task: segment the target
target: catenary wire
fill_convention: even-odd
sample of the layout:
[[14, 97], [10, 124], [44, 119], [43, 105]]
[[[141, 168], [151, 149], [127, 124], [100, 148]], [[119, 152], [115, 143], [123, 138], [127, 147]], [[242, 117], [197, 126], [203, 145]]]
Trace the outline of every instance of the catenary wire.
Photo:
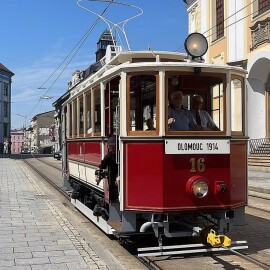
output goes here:
[[[73, 59], [81, 47], [93, 30], [97, 24], [100, 20], [99, 16], [91, 26], [80, 40], [68, 55], [61, 63], [57, 68], [50, 76], [42, 85], [40, 88], [45, 85], [45, 84], [56, 72], [60, 67], [66, 60], [68, 58], [78, 45], [80, 45], [79, 46], [75, 52], [59, 74], [48, 89], [39, 99], [37, 103], [27, 116], [27, 118], [28, 118], [38, 105], [44, 96], [48, 93], [67, 67], [69, 64]], [[105, 13], [111, 4], [110, 2], [101, 14], [102, 15]], [[113, 3], [113, 0], [112, 1]]]
[[[237, 11], [229, 16], [229, 17], [226, 18], [222, 21], [224, 22], [229, 19], [233, 16], [234, 16], [238, 13], [246, 8], [252, 4], [256, 1], [258, 0], [253, 0], [253, 1]], [[254, 11], [254, 12], [249, 14], [243, 18], [242, 18], [235, 22], [223, 28], [225, 29], [234, 24], [235, 24], [240, 21], [252, 15], [258, 11]], [[214, 26], [210, 28], [201, 34], [203, 34], [203, 35], [208, 32], [215, 28], [216, 26], [215, 24]], [[183, 51], [184, 47], [185, 46], [182, 46], [175, 50], [176, 51]], [[206, 38], [210, 37], [215, 34], [217, 33], [217, 31], [213, 33], [206, 37]]]

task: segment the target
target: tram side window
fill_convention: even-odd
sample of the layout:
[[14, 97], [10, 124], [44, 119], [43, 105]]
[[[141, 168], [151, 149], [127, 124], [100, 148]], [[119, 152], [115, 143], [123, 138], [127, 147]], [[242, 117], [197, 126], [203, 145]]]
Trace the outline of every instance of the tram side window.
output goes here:
[[129, 90], [127, 94], [128, 96], [128, 111], [127, 115], [129, 115], [128, 124], [128, 128], [130, 133], [138, 131], [144, 131], [149, 130], [147, 126], [148, 119], [152, 119], [154, 124], [151, 130], [155, 132], [157, 125], [157, 115], [156, 111], [157, 101], [157, 75], [133, 75], [135, 76], [130, 76], [128, 80], [128, 84]]
[[97, 88], [93, 91], [93, 98], [94, 102], [93, 103], [94, 114], [92, 115], [93, 131], [94, 135], [98, 135], [97, 136], [101, 134], [101, 105], [100, 90], [101, 89]]
[[223, 126], [224, 111], [224, 107], [223, 102], [224, 104], [224, 100], [223, 95], [224, 97], [223, 88], [223, 83], [220, 83], [220, 84], [213, 85], [211, 89], [212, 111], [212, 116], [213, 120], [218, 128], [222, 131], [224, 130]]
[[242, 80], [237, 78], [233, 78], [231, 82], [231, 128], [232, 132], [243, 132], [243, 84]]
[[72, 103], [68, 104], [68, 115], [69, 119], [68, 126], [68, 137], [71, 138], [72, 136], [72, 121], [73, 117], [72, 108], [72, 104], [70, 104]]
[[86, 114], [86, 133], [88, 134], [92, 134], [92, 128], [91, 111], [91, 92], [89, 91], [86, 95], [86, 103], [85, 101], [86, 106], [85, 110]]
[[119, 96], [119, 92], [120, 76], [117, 76], [111, 80], [106, 84], [105, 93], [105, 135], [107, 136], [111, 134], [117, 134], [120, 126], [119, 117], [119, 107], [117, 110]]
[[80, 136], [83, 136], [84, 132], [84, 121], [83, 106], [83, 96], [82, 96], [80, 97], [79, 98], [79, 132]]
[[73, 127], [72, 131], [73, 129], [73, 137], [76, 137], [78, 135], [77, 124], [77, 99], [73, 101], [72, 106], [73, 104], [72, 108], [73, 116], [72, 121]]

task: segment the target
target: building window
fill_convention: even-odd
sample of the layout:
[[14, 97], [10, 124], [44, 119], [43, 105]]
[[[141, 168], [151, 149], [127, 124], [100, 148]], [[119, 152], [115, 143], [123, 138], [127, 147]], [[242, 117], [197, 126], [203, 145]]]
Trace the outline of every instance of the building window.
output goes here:
[[5, 101], [3, 105], [4, 105], [4, 117], [8, 117], [8, 105]]
[[8, 96], [8, 83], [5, 83], [4, 81], [4, 90], [3, 94], [6, 96]]
[[258, 0], [258, 13], [261, 14], [270, 9], [270, 0]]
[[224, 0], [216, 0], [216, 38], [218, 39], [224, 36]]
[[3, 135], [4, 137], [8, 137], [8, 124], [4, 123], [3, 126]]

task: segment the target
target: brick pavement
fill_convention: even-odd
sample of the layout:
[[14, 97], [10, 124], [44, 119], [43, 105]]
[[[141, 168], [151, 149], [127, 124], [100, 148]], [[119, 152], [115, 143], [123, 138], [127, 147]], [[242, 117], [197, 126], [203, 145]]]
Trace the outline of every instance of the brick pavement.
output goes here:
[[106, 264], [89, 245], [73, 226], [53, 201], [49, 199], [39, 186], [27, 168], [22, 161], [5, 158], [0, 159], [0, 235], [1, 239], [0, 246], [0, 270], [18, 270], [67, 269], [71, 270], [82, 269], [124, 269], [120, 266], [109, 268]]

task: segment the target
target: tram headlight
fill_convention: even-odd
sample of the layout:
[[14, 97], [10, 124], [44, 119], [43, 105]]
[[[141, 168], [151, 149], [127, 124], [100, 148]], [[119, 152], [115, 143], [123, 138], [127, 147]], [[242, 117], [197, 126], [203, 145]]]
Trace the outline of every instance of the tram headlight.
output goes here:
[[208, 44], [207, 40], [202, 34], [198, 33], [192, 33], [186, 38], [185, 43], [185, 49], [188, 54], [193, 58], [199, 58], [201, 57], [207, 52], [208, 48]]
[[201, 180], [196, 180], [198, 181], [194, 181], [192, 185], [192, 189], [193, 193], [197, 198], [201, 198], [205, 197], [208, 193], [209, 188], [207, 183], [205, 182], [207, 181]]
[[187, 181], [186, 188], [187, 193], [190, 194], [191, 197], [200, 199], [206, 197], [209, 191], [209, 186], [208, 181], [206, 178], [199, 176], [193, 176]]

